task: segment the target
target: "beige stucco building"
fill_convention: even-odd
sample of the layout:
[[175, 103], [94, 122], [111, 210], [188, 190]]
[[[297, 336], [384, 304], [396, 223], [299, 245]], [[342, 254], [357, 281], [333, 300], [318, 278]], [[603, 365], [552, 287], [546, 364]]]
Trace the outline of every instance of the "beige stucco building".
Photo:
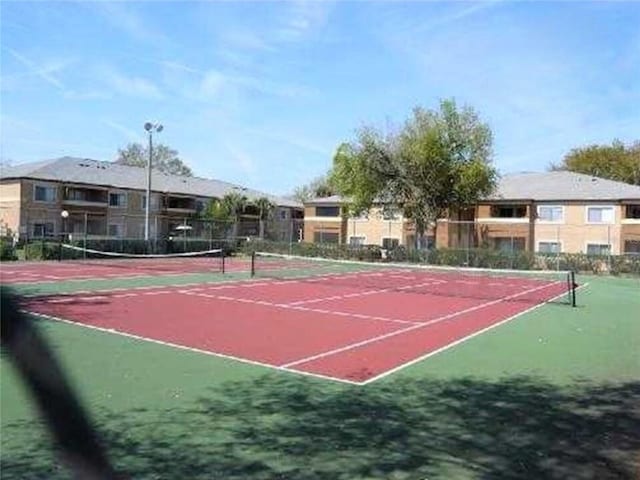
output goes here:
[[[9, 231], [18, 238], [51, 238], [63, 234], [96, 236], [114, 238], [144, 238], [146, 193], [146, 169], [87, 159], [65, 157], [58, 159], [3, 168], [0, 177], [0, 226], [4, 232]], [[194, 225], [193, 237], [202, 234], [195, 229], [196, 223], [190, 221], [214, 198], [220, 198], [231, 192], [239, 193], [251, 200], [267, 196], [277, 207], [273, 217], [280, 220], [295, 218], [302, 215], [301, 205], [294, 201], [266, 194], [222, 181], [193, 177], [182, 177], [153, 172], [150, 207], [150, 238], [161, 238], [187, 223]], [[239, 235], [258, 235], [258, 213], [246, 210]], [[273, 234], [288, 238], [288, 230]], [[61, 216], [62, 211], [68, 212], [68, 217]], [[275, 224], [287, 226], [286, 221]]]
[[[430, 228], [421, 245], [448, 248], [463, 248], [482, 247], [550, 253], [562, 252], [569, 253], [611, 254], [640, 253], [640, 187], [571, 172], [548, 172], [515, 174], [502, 177], [494, 195], [475, 206], [460, 212], [454, 212], [437, 222], [437, 228]], [[305, 241], [379, 245], [388, 248], [396, 244], [413, 246], [415, 239], [412, 222], [380, 205], [373, 207], [368, 214], [354, 219], [345, 214], [344, 200], [335, 196], [311, 200], [305, 203]]]

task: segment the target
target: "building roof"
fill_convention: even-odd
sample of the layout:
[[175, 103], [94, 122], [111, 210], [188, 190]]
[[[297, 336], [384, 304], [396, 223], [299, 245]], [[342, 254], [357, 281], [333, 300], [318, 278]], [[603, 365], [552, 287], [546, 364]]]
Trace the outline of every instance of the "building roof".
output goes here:
[[510, 174], [502, 177], [499, 182], [495, 194], [489, 197], [488, 200], [524, 200], [547, 201], [608, 201], [640, 199], [640, 186], [633, 185], [583, 174], [565, 171], [555, 171], [551, 172], [537, 172]]
[[[111, 162], [72, 157], [63, 157], [44, 161], [28, 163], [9, 167], [3, 167], [0, 173], [0, 179], [28, 178], [32, 179], [98, 185], [119, 188], [142, 190], [146, 188], [146, 168], [119, 165]], [[244, 195], [250, 199], [266, 197], [279, 206], [301, 208], [301, 204], [297, 201], [268, 194], [219, 180], [196, 177], [189, 177], [165, 174], [155, 170], [152, 174], [152, 191], [168, 193], [220, 198], [229, 193], [234, 192]]]
[[[502, 176], [498, 183], [495, 193], [485, 200], [489, 201], [558, 201], [603, 201], [640, 200], [640, 186], [633, 185], [583, 174], [565, 171], [554, 171], [552, 172], [533, 172], [509, 174]], [[338, 195], [329, 197], [315, 198], [303, 203], [310, 205], [333, 204], [345, 203], [346, 199]]]
[[327, 197], [319, 197], [307, 200], [303, 203], [305, 204], [313, 205], [318, 204], [336, 204], [343, 203], [344, 199], [338, 195], [335, 195]]

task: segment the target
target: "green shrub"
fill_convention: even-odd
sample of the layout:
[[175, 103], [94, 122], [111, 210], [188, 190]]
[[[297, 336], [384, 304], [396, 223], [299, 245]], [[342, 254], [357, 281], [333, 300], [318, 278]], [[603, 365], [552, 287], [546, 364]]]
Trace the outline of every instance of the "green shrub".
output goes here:
[[16, 251], [13, 244], [13, 240], [10, 238], [2, 238], [0, 241], [0, 261], [14, 261], [18, 259]]
[[54, 242], [43, 240], [38, 240], [25, 244], [24, 249], [25, 260], [58, 260], [60, 257], [60, 246], [59, 242]]

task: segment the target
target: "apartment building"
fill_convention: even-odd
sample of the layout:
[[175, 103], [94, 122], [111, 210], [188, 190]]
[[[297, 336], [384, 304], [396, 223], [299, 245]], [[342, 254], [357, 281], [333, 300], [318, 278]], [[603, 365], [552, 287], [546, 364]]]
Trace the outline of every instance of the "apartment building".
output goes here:
[[[640, 253], [640, 187], [623, 183], [570, 172], [545, 172], [507, 175], [501, 178], [494, 195], [465, 210], [453, 212], [438, 221], [437, 226], [430, 228], [421, 242], [422, 247], [436, 246], [442, 248], [472, 248], [481, 247], [506, 250], [520, 250], [550, 253], [556, 252], [602, 254]], [[315, 199], [305, 203], [305, 241], [379, 245], [387, 248], [397, 245], [415, 245], [415, 231], [412, 223], [388, 206], [376, 205], [365, 215], [355, 218], [345, 215], [345, 201], [338, 196]]]
[[[102, 236], [118, 238], [144, 238], [147, 175], [145, 169], [83, 158], [64, 157], [56, 159], [3, 168], [0, 174], [0, 225], [20, 237], [35, 238], [54, 237], [60, 234]], [[212, 198], [220, 198], [231, 192], [242, 194], [250, 200], [267, 196], [276, 206], [275, 219], [302, 217], [302, 205], [295, 201], [274, 196], [218, 180], [170, 175], [153, 171], [151, 185], [150, 238], [160, 238], [169, 234], [198, 214]], [[259, 235], [258, 213], [247, 209], [238, 235]], [[191, 236], [197, 236], [203, 232], [192, 231]], [[60, 214], [65, 210], [69, 215], [65, 218]], [[275, 233], [285, 237], [285, 231]]]

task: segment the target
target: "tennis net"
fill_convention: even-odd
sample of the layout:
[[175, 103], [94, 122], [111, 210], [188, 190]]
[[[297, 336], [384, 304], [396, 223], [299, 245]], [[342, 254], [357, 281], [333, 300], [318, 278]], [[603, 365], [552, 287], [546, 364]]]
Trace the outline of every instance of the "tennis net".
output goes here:
[[215, 249], [196, 252], [165, 254], [132, 254], [98, 250], [65, 244], [61, 244], [60, 260], [73, 263], [90, 265], [107, 269], [116, 268], [142, 273], [163, 274], [196, 273], [225, 273], [225, 258], [223, 249]]
[[553, 302], [575, 305], [576, 282], [572, 271], [509, 270], [436, 266], [432, 265], [358, 261], [299, 256], [260, 252], [252, 255], [251, 272], [252, 277], [313, 283], [319, 285], [348, 289], [434, 295], [461, 298], [539, 303]]

